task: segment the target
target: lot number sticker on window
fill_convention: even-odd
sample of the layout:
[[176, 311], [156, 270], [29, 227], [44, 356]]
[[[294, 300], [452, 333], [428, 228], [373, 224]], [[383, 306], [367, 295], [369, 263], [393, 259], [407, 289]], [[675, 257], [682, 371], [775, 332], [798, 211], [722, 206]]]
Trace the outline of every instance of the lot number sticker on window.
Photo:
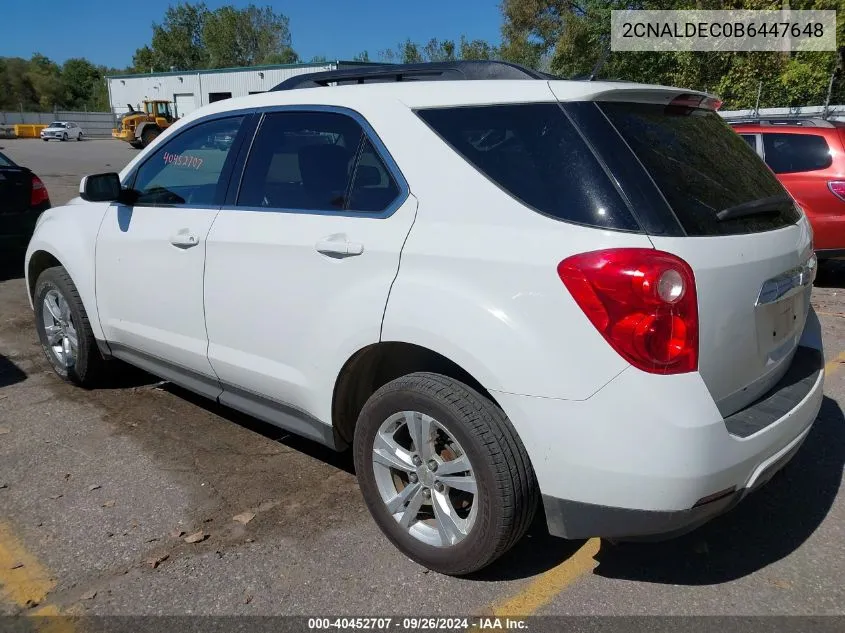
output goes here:
[[166, 164], [172, 164], [177, 166], [196, 169], [198, 170], [204, 161], [201, 158], [187, 154], [176, 154], [167, 152], [163, 152], [163, 159]]

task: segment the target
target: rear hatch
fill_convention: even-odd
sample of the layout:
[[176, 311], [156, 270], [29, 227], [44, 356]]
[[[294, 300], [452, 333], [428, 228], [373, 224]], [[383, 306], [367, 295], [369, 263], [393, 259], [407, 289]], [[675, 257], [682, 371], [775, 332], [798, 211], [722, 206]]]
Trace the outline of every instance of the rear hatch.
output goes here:
[[31, 173], [26, 169], [15, 166], [0, 166], [0, 214], [22, 213], [29, 209], [31, 194]]
[[[805, 324], [815, 269], [811, 229], [775, 176], [750, 147], [714, 111], [712, 101], [677, 91], [626, 91], [619, 89], [594, 96], [592, 103], [562, 104], [601, 157], [627, 196], [655, 248], [680, 256], [692, 267], [696, 281], [699, 321], [699, 371], [722, 414], [727, 416], [753, 402], [773, 386], [788, 369]], [[552, 81], [552, 88], [559, 98], [566, 93]]]

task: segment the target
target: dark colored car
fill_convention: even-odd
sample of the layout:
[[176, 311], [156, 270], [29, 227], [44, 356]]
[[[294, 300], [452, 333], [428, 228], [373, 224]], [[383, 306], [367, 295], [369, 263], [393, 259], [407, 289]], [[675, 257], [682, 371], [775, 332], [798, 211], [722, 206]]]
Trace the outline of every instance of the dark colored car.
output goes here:
[[845, 258], [845, 123], [815, 118], [763, 120], [748, 122], [731, 122], [732, 127], [766, 162], [789, 193], [804, 210], [813, 229], [815, 250], [820, 260]]
[[22, 255], [33, 232], [36, 221], [41, 212], [50, 208], [51, 204], [47, 189], [41, 179], [29, 169], [18, 165], [0, 151], [0, 257]]

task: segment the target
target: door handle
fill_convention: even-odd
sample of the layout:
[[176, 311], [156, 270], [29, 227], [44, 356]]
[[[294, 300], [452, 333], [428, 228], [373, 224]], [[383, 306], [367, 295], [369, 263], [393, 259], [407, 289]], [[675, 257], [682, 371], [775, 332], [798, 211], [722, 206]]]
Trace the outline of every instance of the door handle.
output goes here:
[[183, 229], [170, 237], [170, 243], [177, 247], [185, 249], [195, 246], [199, 243], [198, 237], [192, 233], [187, 229]]
[[364, 246], [362, 243], [346, 241], [345, 236], [330, 236], [317, 242], [315, 246], [316, 250], [320, 253], [331, 257], [340, 258], [361, 255], [364, 251]]

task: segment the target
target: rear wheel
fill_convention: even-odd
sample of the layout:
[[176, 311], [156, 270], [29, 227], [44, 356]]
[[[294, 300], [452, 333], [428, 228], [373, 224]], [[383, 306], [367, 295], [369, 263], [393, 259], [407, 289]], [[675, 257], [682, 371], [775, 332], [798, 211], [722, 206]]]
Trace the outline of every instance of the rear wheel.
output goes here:
[[147, 146], [154, 141], [161, 132], [160, 128], [154, 128], [148, 127], [143, 130], [141, 139], [142, 143], [142, 148]]
[[102, 382], [105, 376], [105, 360], [100, 353], [85, 310], [76, 287], [65, 269], [60, 266], [46, 269], [37, 279], [34, 296], [36, 329], [45, 354], [58, 375], [66, 380], [85, 387], [92, 387]]
[[354, 439], [355, 466], [364, 499], [377, 524], [398, 549], [417, 562], [440, 573], [459, 575], [471, 573], [492, 563], [523, 536], [537, 510], [538, 492], [535, 477], [527, 455], [508, 418], [494, 403], [463, 383], [438, 374], [414, 373], [388, 383], [371, 396], [360, 413]]
[[77, 137], [77, 141], [82, 141], [84, 136], [82, 132], [79, 132], [78, 136]]

